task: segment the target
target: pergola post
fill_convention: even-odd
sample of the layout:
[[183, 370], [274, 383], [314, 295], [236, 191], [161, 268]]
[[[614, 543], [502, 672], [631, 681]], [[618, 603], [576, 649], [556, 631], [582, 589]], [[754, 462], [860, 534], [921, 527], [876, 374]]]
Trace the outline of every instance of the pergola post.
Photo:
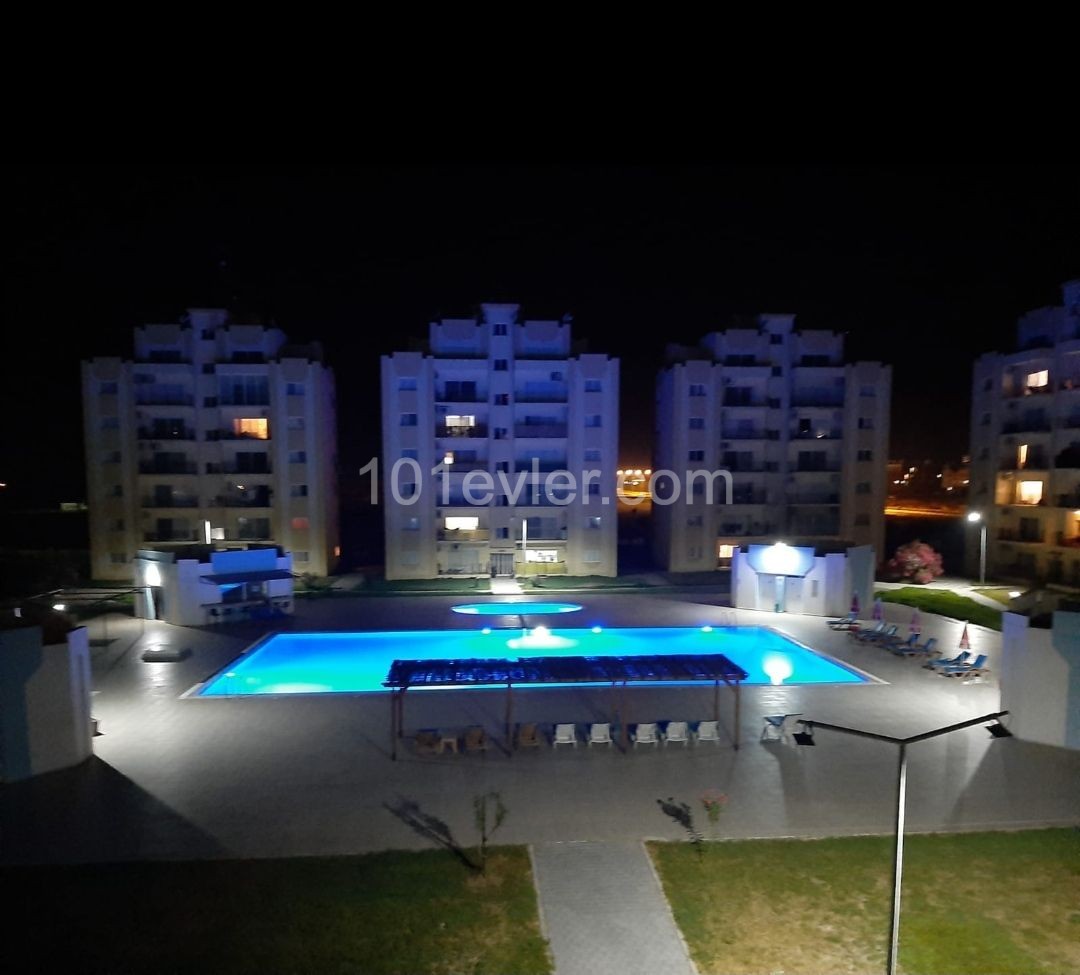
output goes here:
[[505, 734], [509, 753], [512, 757], [514, 750], [514, 744], [512, 736], [512, 682], [509, 678], [507, 681], [507, 692], [505, 712]]

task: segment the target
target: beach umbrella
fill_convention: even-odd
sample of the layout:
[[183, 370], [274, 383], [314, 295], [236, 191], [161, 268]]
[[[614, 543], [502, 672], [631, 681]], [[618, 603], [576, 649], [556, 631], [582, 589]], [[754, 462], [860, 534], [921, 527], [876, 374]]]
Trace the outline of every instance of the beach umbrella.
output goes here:
[[962, 650], [969, 650], [971, 649], [968, 631], [968, 624], [965, 622], [964, 628], [960, 640], [958, 649]]
[[853, 593], [850, 612], [854, 616], [858, 616], [860, 609], [860, 604], [857, 591]]
[[912, 634], [920, 634], [921, 630], [921, 620], [919, 612], [916, 607], [913, 612], [909, 626], [909, 632]]
[[873, 618], [875, 621], [879, 621], [883, 620], [883, 605], [881, 599], [879, 598], [875, 600], [873, 608]]

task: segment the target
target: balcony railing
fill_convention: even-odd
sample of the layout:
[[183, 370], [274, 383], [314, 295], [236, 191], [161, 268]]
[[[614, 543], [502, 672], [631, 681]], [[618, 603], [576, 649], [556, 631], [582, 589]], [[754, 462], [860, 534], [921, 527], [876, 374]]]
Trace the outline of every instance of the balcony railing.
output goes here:
[[198, 470], [197, 463], [190, 461], [156, 461], [148, 462], [144, 461], [139, 463], [139, 474], [196, 474]]
[[517, 423], [514, 428], [515, 437], [528, 438], [565, 438], [567, 434], [567, 424], [561, 423]]
[[253, 467], [232, 462], [207, 462], [206, 467], [206, 474], [232, 474], [261, 475], [272, 474], [272, 469], [269, 463]]
[[137, 431], [137, 439], [153, 441], [191, 441], [196, 439], [196, 434], [194, 430], [183, 427], [155, 428], [139, 427]]
[[194, 406], [194, 396], [190, 393], [141, 393], [137, 391], [135, 395], [135, 405], [162, 406]]
[[514, 394], [514, 400], [518, 403], [563, 403], [567, 401], [568, 395], [567, 390], [537, 391], [533, 390]]
[[238, 508], [267, 508], [272, 506], [270, 493], [260, 493], [250, 498], [235, 496], [217, 496], [210, 499], [210, 507]]
[[[1002, 425], [1001, 431], [1003, 434], [1016, 433], [1047, 432], [1051, 429], [1050, 420], [1043, 418], [1027, 418], [1008, 421]], [[1070, 421], [1066, 421], [1066, 426], [1070, 425]], [[1075, 422], [1080, 426], [1080, 419]]]
[[[540, 473], [549, 473], [568, 469], [565, 459], [560, 461], [537, 461], [535, 469]], [[525, 461], [518, 461], [514, 468], [514, 473], [529, 473], [533, 471], [533, 460]]]
[[1045, 533], [1041, 531], [1035, 531], [1028, 529], [1003, 528], [998, 529], [998, 540], [1026, 543], [1042, 543], [1045, 538]]
[[490, 540], [490, 529], [476, 529], [472, 530], [462, 529], [444, 529], [438, 529], [438, 540], [452, 542], [486, 542]]
[[193, 542], [201, 540], [201, 534], [195, 530], [187, 531], [173, 530], [175, 531], [165, 533], [153, 532], [146, 532], [142, 535], [144, 540], [150, 542]]
[[735, 429], [722, 429], [720, 435], [721, 439], [728, 440], [754, 440], [777, 439], [778, 437], [773, 437], [769, 435], [775, 433], [778, 435], [778, 431], [767, 431], [763, 429], [752, 429], [739, 428]]
[[777, 527], [774, 523], [760, 522], [725, 522], [718, 525], [718, 537], [731, 536], [738, 536], [749, 537], [774, 535], [777, 531]]
[[793, 469], [797, 472], [837, 472], [841, 471], [841, 465], [838, 461], [827, 460], [823, 461], [799, 461]]
[[268, 429], [265, 436], [259, 436], [252, 433], [245, 433], [237, 432], [231, 429], [219, 429], [207, 431], [207, 440], [227, 440], [232, 441], [237, 440], [263, 442], [264, 443], [269, 442], [271, 437]]
[[791, 433], [791, 439], [796, 440], [826, 440], [841, 439], [843, 435], [841, 430], [836, 429], [825, 431], [817, 431], [797, 432]]
[[482, 394], [479, 392], [470, 393], [462, 392], [450, 392], [444, 391], [436, 394], [435, 401], [442, 403], [486, 403], [488, 399], [487, 394]]
[[436, 425], [435, 430], [435, 436], [441, 438], [486, 438], [488, 434], [488, 429], [486, 424], [475, 424], [471, 426], [456, 426]]
[[160, 509], [171, 508], [195, 508], [199, 507], [199, 499], [195, 497], [174, 496], [169, 498], [154, 496], [144, 496], [141, 500], [141, 507], [146, 508], [156, 508]]
[[789, 497], [789, 504], [796, 505], [836, 505], [840, 503], [840, 497], [838, 493], [832, 492], [824, 492], [820, 493], [799, 493]]
[[1048, 469], [1048, 457], [1037, 455], [1029, 455], [1021, 466], [1016, 458], [1014, 458], [1002, 461], [999, 467], [1000, 471], [1044, 471]]
[[844, 397], [842, 393], [804, 392], [794, 391], [791, 397], [791, 407], [843, 407]]
[[1073, 493], [1069, 494], [1059, 494], [1056, 498], [1056, 507], [1075, 509], [1080, 509], [1080, 493]]
[[[733, 491], [730, 504], [735, 505], [759, 505], [768, 503], [768, 497], [766, 492], [762, 491]], [[719, 497], [723, 498], [722, 490]]]
[[1067, 535], [1063, 532], [1058, 531], [1055, 537], [1055, 544], [1060, 547], [1067, 547], [1071, 548], [1080, 547], [1080, 534]]

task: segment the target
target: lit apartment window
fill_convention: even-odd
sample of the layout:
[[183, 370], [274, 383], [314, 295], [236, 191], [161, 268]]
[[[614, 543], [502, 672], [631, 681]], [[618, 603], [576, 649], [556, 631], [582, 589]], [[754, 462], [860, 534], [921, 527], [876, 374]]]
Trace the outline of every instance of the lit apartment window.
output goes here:
[[269, 421], [265, 418], [234, 418], [233, 423], [233, 433], [238, 437], [263, 440], [269, 439]]
[[305, 394], [305, 386], [303, 383], [295, 382], [290, 382], [286, 384], [286, 395], [299, 395], [301, 396]]
[[291, 451], [289, 454], [289, 463], [306, 463], [306, 452], [301, 450], [302, 451]]
[[1035, 505], [1041, 503], [1043, 492], [1043, 481], [1021, 481], [1018, 486], [1017, 499], [1017, 503]]
[[446, 428], [470, 428], [476, 426], [476, 417], [473, 415], [447, 415], [445, 421]]
[[416, 413], [402, 413], [400, 419], [400, 425], [403, 427], [413, 427], [417, 426], [418, 418]]
[[1042, 388], [1048, 386], [1049, 382], [1049, 377], [1048, 370], [1042, 370], [1028, 374], [1026, 378], [1026, 387], [1030, 389]]
[[602, 392], [602, 384], [600, 379], [587, 379], [585, 382], [585, 392]]
[[701, 417], [691, 417], [689, 420], [689, 429], [694, 430], [703, 430], [705, 427], [705, 420]]
[[479, 518], [475, 516], [447, 516], [444, 523], [447, 530], [458, 530], [473, 531], [478, 529], [479, 523]]
[[733, 557], [734, 553], [734, 546], [729, 544], [724, 544], [719, 546], [717, 552], [718, 558], [725, 559], [729, 559]]
[[1017, 469], [1024, 469], [1027, 463], [1029, 445], [1025, 444], [1019, 444], [1017, 450]]
[[398, 391], [413, 391], [417, 390], [417, 381], [415, 377], [404, 377], [398, 379]]
[[297, 531], [303, 531], [308, 530], [310, 526], [309, 519], [306, 517], [293, 517], [290, 522], [292, 530]]
[[602, 425], [602, 416], [597, 414], [598, 415], [591, 415], [587, 416], [585, 426], [588, 428], [600, 428]]

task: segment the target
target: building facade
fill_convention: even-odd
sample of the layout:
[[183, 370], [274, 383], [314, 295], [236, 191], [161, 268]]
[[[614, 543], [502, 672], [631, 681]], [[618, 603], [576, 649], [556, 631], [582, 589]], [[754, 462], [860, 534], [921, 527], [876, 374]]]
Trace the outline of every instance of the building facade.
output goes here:
[[[727, 567], [736, 546], [751, 542], [839, 542], [872, 546], [880, 559], [883, 550], [891, 367], [875, 362], [844, 363], [843, 335], [825, 330], [797, 331], [791, 315], [761, 315], [752, 326], [711, 333], [695, 348], [669, 347], [668, 364], [658, 376], [653, 516], [654, 554], [660, 564], [673, 571], [696, 571]], [[701, 477], [690, 483], [689, 471], [730, 472], [730, 498], [727, 478], [714, 478], [711, 505]], [[673, 471], [682, 482], [675, 497], [658, 471]]]
[[97, 579], [132, 580], [137, 550], [207, 544], [220, 549], [275, 545], [292, 551], [295, 571], [325, 575], [334, 569], [339, 553], [334, 379], [317, 346], [291, 347], [280, 329], [231, 323], [224, 309], [190, 309], [179, 324], [146, 325], [135, 329], [134, 358], [105, 357], [84, 361], [82, 371], [92, 576]]
[[988, 575], [1080, 587], [1080, 279], [1063, 285], [1063, 306], [1034, 310], [1018, 321], [1016, 352], [983, 354], [976, 361], [973, 375], [969, 509], [982, 515], [983, 522], [969, 527], [972, 532], [967, 548], [969, 573], [977, 575], [979, 568], [979, 533], [985, 525]]
[[605, 355], [586, 353], [572, 345], [570, 321], [519, 321], [519, 305], [487, 303], [475, 318], [431, 322], [426, 350], [396, 353], [382, 358], [383, 449], [382, 498], [386, 536], [385, 570], [388, 579], [431, 578], [448, 575], [616, 575], [617, 568], [615, 485], [618, 433], [618, 361]]

